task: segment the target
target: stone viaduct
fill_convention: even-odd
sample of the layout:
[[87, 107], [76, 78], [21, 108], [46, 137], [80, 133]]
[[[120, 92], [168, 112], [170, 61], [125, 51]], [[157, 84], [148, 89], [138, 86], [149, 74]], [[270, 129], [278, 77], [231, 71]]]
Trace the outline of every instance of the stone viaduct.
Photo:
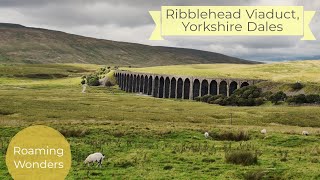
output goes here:
[[230, 96], [237, 89], [254, 84], [260, 82], [260, 80], [238, 79], [214, 78], [195, 77], [191, 76], [165, 75], [145, 73], [141, 73], [125, 71], [116, 71], [115, 76], [119, 85], [120, 89], [127, 92], [136, 93], [141, 93], [155, 97], [162, 98], [188, 99], [192, 100], [196, 97], [203, 96], [208, 94], [215, 95], [221, 94], [226, 96]]

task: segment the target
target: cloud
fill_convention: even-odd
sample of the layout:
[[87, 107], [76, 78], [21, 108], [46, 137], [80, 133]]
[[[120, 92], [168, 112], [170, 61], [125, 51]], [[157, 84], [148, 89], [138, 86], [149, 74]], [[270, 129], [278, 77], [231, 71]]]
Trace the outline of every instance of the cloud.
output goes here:
[[247, 59], [258, 60], [293, 59], [305, 56], [320, 56], [320, 12], [317, 13], [311, 24], [311, 28], [318, 40], [316, 41], [300, 41], [300, 37], [293, 36], [275, 37], [261, 37], [253, 36], [231, 37], [166, 37], [165, 41], [148, 41], [155, 25], [148, 12], [151, 10], [160, 10], [161, 6], [166, 5], [246, 5], [250, 6], [255, 5], [297, 5], [304, 6], [306, 10], [318, 10], [320, 6], [320, 1], [314, 0], [305, 1], [301, 0], [242, 0], [236, 1], [214, 0], [204, 0], [200, 1], [190, 0], [174, 0], [160, 1], [138, 0], [70, 0], [0, 0], [0, 21], [3, 22], [22, 24], [28, 26], [39, 27], [63, 31], [76, 34], [104, 39], [131, 42], [159, 46], [166, 46], [190, 48], [216, 52]]

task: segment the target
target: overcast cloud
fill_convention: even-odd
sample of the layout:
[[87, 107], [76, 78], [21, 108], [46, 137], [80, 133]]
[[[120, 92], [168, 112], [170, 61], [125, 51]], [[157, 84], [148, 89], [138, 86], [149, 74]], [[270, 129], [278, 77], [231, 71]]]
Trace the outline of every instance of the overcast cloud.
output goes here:
[[[166, 46], [191, 48], [221, 53], [232, 56], [253, 60], [267, 61], [272, 60], [296, 59], [303, 57], [311, 57], [318, 56], [320, 60], [320, 17], [319, 12], [320, 4], [320, 0], [241, 0], [237, 1], [215, 0], [204, 0], [200, 1], [194, 0], [173, 0], [161, 1], [139, 0], [34, 0], [0, 0], [0, 22], [15, 23], [27, 26], [38, 27], [64, 31], [70, 33], [104, 39], [139, 43], [157, 46]], [[154, 23], [148, 11], [153, 10], [159, 10], [164, 5], [265, 5], [303, 5], [306, 10], [311, 10], [318, 11], [311, 24], [312, 30], [318, 41], [300, 41], [301, 37], [290, 36], [274, 37], [249, 37], [244, 36], [240, 37], [165, 37], [165, 41], [150, 41], [148, 40], [154, 28]]]

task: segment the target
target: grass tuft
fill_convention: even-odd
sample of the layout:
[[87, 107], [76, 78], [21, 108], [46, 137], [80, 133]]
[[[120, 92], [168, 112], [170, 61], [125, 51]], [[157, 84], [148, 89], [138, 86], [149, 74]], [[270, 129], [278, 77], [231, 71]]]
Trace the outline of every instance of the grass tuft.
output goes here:
[[231, 164], [244, 165], [244, 166], [253, 165], [258, 163], [258, 158], [257, 154], [254, 153], [250, 151], [244, 150], [233, 150], [235, 151], [230, 151], [226, 153], [225, 158], [226, 162]]
[[173, 166], [169, 165], [166, 165], [166, 167], [165, 165], [163, 169], [165, 170], [169, 170], [173, 169]]
[[60, 130], [60, 133], [66, 137], [83, 137], [89, 134], [90, 132], [86, 129], [64, 129]]
[[244, 179], [247, 180], [260, 180], [264, 178], [266, 174], [266, 171], [264, 170], [256, 170], [254, 171], [248, 172], [248, 173], [244, 175]]
[[0, 110], [0, 115], [2, 115], [6, 116], [7, 115], [11, 115], [15, 113], [15, 112], [7, 110], [1, 109]]
[[237, 132], [227, 132], [215, 133], [211, 133], [212, 138], [216, 140], [225, 141], [246, 141], [250, 140], [250, 136], [245, 132], [244, 131], [241, 131]]
[[128, 160], [122, 160], [124, 161], [120, 161], [115, 164], [116, 167], [124, 168], [128, 168], [134, 166], [134, 163]]

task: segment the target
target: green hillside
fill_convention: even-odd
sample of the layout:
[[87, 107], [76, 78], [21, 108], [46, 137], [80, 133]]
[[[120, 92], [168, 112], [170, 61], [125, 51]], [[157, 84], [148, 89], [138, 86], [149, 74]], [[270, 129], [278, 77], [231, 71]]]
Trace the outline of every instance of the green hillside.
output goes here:
[[163, 74], [180, 75], [191, 76], [210, 77], [233, 78], [256, 79], [260, 79], [269, 80], [277, 82], [296, 82], [296, 81], [320, 83], [320, 61], [296, 61], [298, 62], [276, 63], [270, 64], [248, 65], [221, 64], [200, 64], [186, 65], [168, 66], [164, 66], [141, 68], [123, 68], [123, 69], [132, 71], [150, 73]]
[[216, 53], [189, 49], [162, 47], [156, 47], [138, 44], [111, 41], [91, 38], [69, 34], [63, 32], [41, 29], [24, 27], [20, 25], [0, 23], [0, 63], [26, 63], [30, 64], [41, 63], [75, 63], [98, 64], [108, 64], [124, 66], [152, 66], [167, 65], [190, 64], [234, 63], [237, 64], [249, 64], [253, 62], [231, 57]]
[[[122, 68], [123, 70], [127, 70], [137, 72], [161, 74], [182, 75], [188, 76], [192, 76], [216, 78], [230, 78], [253, 79], [257, 79], [268, 80], [265, 82], [259, 83], [260, 87], [266, 90], [277, 91], [281, 90], [293, 95], [294, 94], [305, 94], [313, 93], [320, 94], [320, 61], [312, 60], [308, 61], [302, 61], [282, 63], [264, 64], [249, 65], [237, 64], [202, 64], [184, 65], [166, 66], [162, 66], [139, 68]], [[296, 82], [300, 82], [304, 84], [304, 88], [300, 91], [292, 91], [290, 85]]]

